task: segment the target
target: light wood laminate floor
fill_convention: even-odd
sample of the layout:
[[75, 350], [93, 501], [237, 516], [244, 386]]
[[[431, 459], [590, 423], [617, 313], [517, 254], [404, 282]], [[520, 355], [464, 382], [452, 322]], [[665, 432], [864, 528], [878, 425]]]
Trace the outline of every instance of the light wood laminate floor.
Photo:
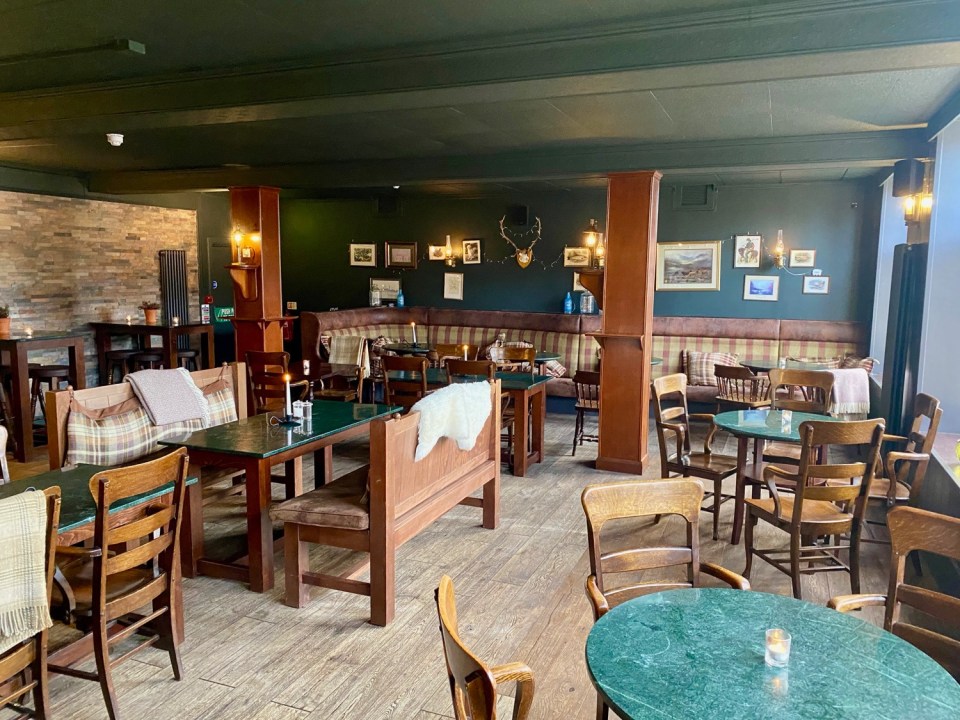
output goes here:
[[[397, 574], [397, 616], [387, 629], [369, 625], [367, 598], [315, 588], [309, 606], [298, 611], [282, 604], [283, 567], [278, 555], [276, 590], [258, 596], [239, 583], [207, 578], [185, 581], [186, 640], [182, 650], [186, 679], [174, 682], [165, 653], [150, 648], [118, 668], [114, 679], [124, 718], [220, 720], [380, 719], [433, 720], [452, 717], [433, 594], [442, 573], [451, 575], [456, 585], [461, 634], [477, 654], [492, 664], [516, 660], [527, 662], [537, 676], [533, 718], [594, 718], [596, 697], [583, 664], [584, 642], [593, 622], [582, 587], [588, 570], [585, 523], [578, 496], [586, 484], [622, 479], [626, 476], [593, 470], [596, 445], [586, 444], [570, 457], [573, 416], [550, 415], [547, 424], [546, 460], [521, 479], [502, 473], [502, 526], [493, 532], [480, 528], [478, 509], [458, 507], [399, 550]], [[51, 682], [54, 719], [83, 720], [107, 717], [97, 683], [57, 676]], [[740, 572], [744, 564], [744, 548], [710, 540], [710, 515], [701, 515], [702, 558]], [[207, 510], [207, 537], [236, 535], [243, 518], [243, 498], [233, 498]], [[682, 522], [675, 517], [654, 525], [649, 521], [625, 524], [616, 531], [613, 542], [636, 533], [649, 544], [682, 532]], [[865, 551], [863, 591], [884, 591], [886, 583], [886, 547], [870, 544]], [[804, 579], [805, 599], [823, 604], [833, 595], [851, 591], [845, 573]], [[752, 580], [755, 590], [789, 594], [789, 578], [756, 561]], [[368, 450], [364, 440], [337, 447], [335, 454], [338, 473], [362, 463]], [[347, 566], [353, 556], [350, 552], [315, 548], [311, 555], [313, 568]], [[655, 437], [651, 437], [651, 462], [644, 478], [660, 476]], [[729, 538], [732, 504], [726, 503], [721, 523], [721, 537]], [[760, 530], [758, 539], [786, 541], [786, 535]], [[511, 697], [501, 699], [503, 717], [509, 717]], [[735, 453], [734, 442], [721, 443], [714, 449]], [[17, 476], [45, 467], [14, 467]]]

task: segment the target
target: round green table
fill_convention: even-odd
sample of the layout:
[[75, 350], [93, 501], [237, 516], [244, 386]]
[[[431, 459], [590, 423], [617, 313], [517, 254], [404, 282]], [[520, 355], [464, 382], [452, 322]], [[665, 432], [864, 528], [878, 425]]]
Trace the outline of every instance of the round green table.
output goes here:
[[[718, 428], [727, 431], [738, 439], [738, 452], [737, 471], [733, 526], [731, 538], [731, 543], [735, 545], [739, 543], [742, 530], [745, 502], [746, 475], [757, 478], [762, 478], [762, 448], [759, 441], [800, 442], [799, 427], [806, 420], [816, 421], [843, 422], [839, 418], [802, 412], [792, 412], [789, 421], [784, 418], [783, 411], [775, 409], [765, 408], [723, 412], [714, 415], [713, 422]], [[748, 445], [750, 438], [757, 442], [754, 466], [748, 469]]]
[[[631, 600], [611, 610], [596, 623], [586, 641], [586, 661], [593, 684], [612, 709], [625, 720], [646, 718], [812, 720], [875, 720], [895, 718], [926, 720], [956, 720], [960, 715], [960, 686], [940, 665], [909, 643], [856, 617], [788, 597], [759, 592], [724, 589], [681, 589], [661, 592]], [[764, 662], [765, 630], [782, 627], [792, 635], [790, 660], [787, 668], [770, 668]]]

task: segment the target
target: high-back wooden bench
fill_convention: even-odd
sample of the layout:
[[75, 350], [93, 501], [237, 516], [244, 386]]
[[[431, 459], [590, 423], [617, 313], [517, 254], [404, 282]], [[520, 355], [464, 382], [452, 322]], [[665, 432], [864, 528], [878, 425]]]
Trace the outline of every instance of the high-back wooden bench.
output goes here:
[[[397, 548], [458, 504], [482, 507], [482, 527], [493, 530], [499, 524], [500, 446], [500, 382], [491, 382], [491, 412], [471, 451], [461, 451], [453, 439], [442, 437], [429, 455], [418, 462], [414, 460], [418, 437], [419, 412], [372, 421], [370, 431], [370, 465], [293, 499], [281, 503], [271, 510], [271, 517], [284, 523], [286, 605], [303, 608], [308, 598], [309, 585], [371, 596], [371, 624], [383, 626], [392, 621], [395, 611], [395, 557]], [[343, 577], [309, 571], [308, 543], [315, 543], [369, 553], [370, 582], [353, 579], [366, 569], [367, 563]], [[469, 497], [482, 488], [482, 498]]]

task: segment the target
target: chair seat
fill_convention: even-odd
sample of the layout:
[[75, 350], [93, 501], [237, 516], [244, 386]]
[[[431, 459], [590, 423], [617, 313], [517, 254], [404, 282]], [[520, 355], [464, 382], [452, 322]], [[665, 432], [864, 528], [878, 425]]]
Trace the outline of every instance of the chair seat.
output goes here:
[[[832, 502], [826, 501], [806, 500], [803, 504], [801, 523], [819, 523], [852, 521], [854, 515], [842, 511]], [[792, 518], [794, 507], [794, 496], [780, 496], [780, 503], [781, 513], [779, 517], [775, 515], [775, 505], [773, 499], [755, 499], [749, 498], [744, 501], [754, 509], [754, 514], [764, 518], [775, 524], [779, 522], [789, 522]]]
[[[869, 489], [868, 498], [872, 500], [880, 499], [887, 500], [890, 485], [890, 479], [882, 477], [875, 477], [872, 482]], [[909, 500], [911, 490], [909, 486], [901, 482], [896, 482], [895, 496], [895, 500], [899, 502], [905, 502]]]
[[271, 510], [271, 517], [279, 521], [305, 525], [339, 528], [350, 530], [367, 530], [369, 526], [369, 508], [366, 494], [368, 467], [363, 467], [316, 489], [280, 503]]
[[113, 350], [107, 351], [105, 355], [108, 360], [126, 360], [138, 354], [143, 351], [136, 349], [126, 349], [124, 350]]
[[575, 408], [579, 409], [588, 410], [599, 411], [599, 401], [583, 400], [578, 400], [575, 404]]
[[69, 372], [69, 367], [65, 365], [41, 365], [34, 367], [29, 367], [29, 377], [35, 379], [46, 379], [65, 378]]
[[681, 465], [693, 471], [701, 471], [724, 477], [735, 473], [737, 469], [737, 457], [714, 453], [709, 454], [701, 453], [691, 453], [683, 457], [683, 463], [678, 462], [676, 454], [669, 457], [668, 462], [675, 465]]
[[356, 398], [357, 393], [356, 389], [323, 389], [314, 391], [314, 397], [317, 398], [350, 401]]
[[[76, 604], [74, 613], [79, 616], [91, 615], [93, 600], [92, 596], [93, 588], [93, 560], [72, 559], [65, 562], [58, 562], [58, 566], [66, 579], [73, 593]], [[154, 580], [155, 576], [152, 570], [147, 568], [134, 568], [129, 570], [110, 576], [107, 586], [107, 602], [126, 594]]]
[[198, 351], [190, 349], [185, 349], [181, 350], [178, 350], [178, 358], [194, 358], [198, 357]]

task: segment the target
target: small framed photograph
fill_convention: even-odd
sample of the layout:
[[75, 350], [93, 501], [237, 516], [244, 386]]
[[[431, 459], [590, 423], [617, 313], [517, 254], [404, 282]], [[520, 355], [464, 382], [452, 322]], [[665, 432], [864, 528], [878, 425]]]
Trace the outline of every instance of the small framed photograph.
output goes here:
[[789, 267], [811, 268], [815, 266], [815, 261], [816, 251], [805, 249], [793, 249], [789, 251]]
[[721, 241], [706, 241], [704, 242], [657, 242], [656, 290], [718, 291], [720, 287], [720, 265]]
[[589, 248], [578, 246], [565, 246], [563, 253], [564, 267], [585, 267], [589, 268], [591, 263], [591, 253]]
[[361, 244], [351, 243], [349, 247], [350, 257], [350, 265], [355, 266], [376, 267], [376, 244]]
[[395, 301], [400, 291], [401, 285], [400, 279], [394, 278], [370, 278], [370, 290], [379, 290], [382, 303]]
[[750, 275], [746, 275], [744, 279], [744, 287], [743, 300], [770, 301], [778, 301], [780, 276]]
[[464, 239], [462, 242], [462, 256], [464, 264], [481, 264], [482, 260], [481, 253], [481, 240], [476, 238], [471, 239]]
[[463, 300], [463, 273], [444, 273], [444, 299], [459, 300]]
[[762, 236], [758, 235], [734, 235], [734, 268], [758, 268], [760, 265], [762, 242]]
[[417, 243], [393, 243], [385, 242], [386, 263], [386, 267], [391, 268], [408, 268], [415, 269], [417, 266]]
[[446, 249], [445, 245], [428, 245], [428, 260], [433, 261], [444, 261], [446, 258]]
[[820, 276], [808, 275], [803, 277], [803, 285], [802, 290], [803, 294], [815, 294], [824, 295], [829, 294], [829, 283], [830, 277], [821, 275]]
[[575, 271], [573, 274], [573, 292], [587, 292], [586, 288], [581, 284], [580, 279], [580, 273]]

